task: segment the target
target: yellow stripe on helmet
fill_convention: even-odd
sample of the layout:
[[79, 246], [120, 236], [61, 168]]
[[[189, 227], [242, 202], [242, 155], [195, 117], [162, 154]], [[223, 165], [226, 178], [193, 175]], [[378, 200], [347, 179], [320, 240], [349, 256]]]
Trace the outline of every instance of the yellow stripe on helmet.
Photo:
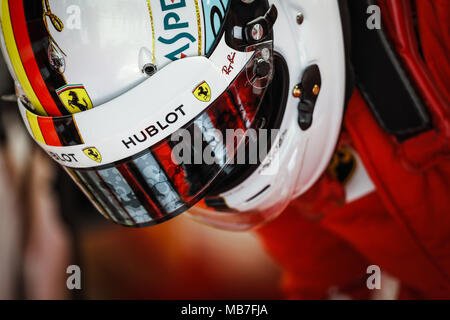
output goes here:
[[32, 113], [27, 110], [26, 113], [29, 125], [30, 125], [30, 128], [35, 139], [43, 144], [46, 144], [45, 140], [41, 131], [38, 121], [38, 116]]
[[15, 72], [16, 76], [29, 100], [38, 113], [42, 115], [47, 115], [47, 113], [41, 104], [32, 87], [29, 81], [25, 70], [22, 63], [18, 49], [16, 44], [13, 30], [11, 22], [8, 0], [1, 0], [1, 26], [5, 41], [6, 46], [11, 63]]
[[195, 0], [196, 13], [197, 17], [198, 29], [198, 55], [201, 56], [202, 54], [202, 28], [200, 11], [199, 6], [198, 0]]

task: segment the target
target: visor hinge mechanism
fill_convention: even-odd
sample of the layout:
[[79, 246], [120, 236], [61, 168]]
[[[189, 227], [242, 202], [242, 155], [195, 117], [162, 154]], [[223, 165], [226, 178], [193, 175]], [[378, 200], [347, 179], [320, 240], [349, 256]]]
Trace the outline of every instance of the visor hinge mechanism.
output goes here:
[[318, 97], [321, 89], [321, 76], [319, 67], [316, 65], [312, 65], [307, 68], [304, 73], [301, 82], [295, 86], [293, 92], [293, 96], [300, 99], [298, 106], [299, 116], [298, 121], [300, 128], [304, 131], [308, 130], [312, 126], [313, 120], [313, 115]]
[[254, 44], [259, 43], [265, 41], [272, 31], [273, 26], [276, 21], [278, 16], [278, 12], [274, 4], [270, 8], [264, 16], [259, 17], [252, 21], [248, 23], [244, 29], [244, 34], [246, 41], [250, 44]]

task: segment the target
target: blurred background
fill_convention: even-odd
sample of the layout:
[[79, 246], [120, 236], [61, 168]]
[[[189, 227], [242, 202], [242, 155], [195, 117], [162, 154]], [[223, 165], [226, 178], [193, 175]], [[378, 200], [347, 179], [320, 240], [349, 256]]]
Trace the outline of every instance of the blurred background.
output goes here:
[[[0, 56], [0, 288], [0, 299], [272, 299], [283, 298], [279, 286], [281, 273], [279, 268], [264, 251], [256, 237], [251, 233], [233, 233], [216, 230], [193, 221], [188, 216], [182, 216], [160, 226], [143, 229], [127, 229], [108, 222], [97, 212], [64, 172], [38, 148], [27, 134], [16, 106], [13, 84], [2, 57]], [[70, 275], [65, 272], [70, 265], [78, 265], [81, 269], [81, 290], [67, 290], [66, 280]]]

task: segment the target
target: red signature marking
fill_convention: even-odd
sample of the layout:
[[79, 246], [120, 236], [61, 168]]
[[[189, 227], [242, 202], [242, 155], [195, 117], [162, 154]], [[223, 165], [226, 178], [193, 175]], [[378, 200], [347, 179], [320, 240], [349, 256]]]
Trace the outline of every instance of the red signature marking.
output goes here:
[[222, 71], [223, 74], [229, 75], [232, 71], [234, 69], [234, 65], [236, 53], [232, 53], [228, 55], [227, 58], [229, 62], [229, 65], [227, 66], [223, 66]]

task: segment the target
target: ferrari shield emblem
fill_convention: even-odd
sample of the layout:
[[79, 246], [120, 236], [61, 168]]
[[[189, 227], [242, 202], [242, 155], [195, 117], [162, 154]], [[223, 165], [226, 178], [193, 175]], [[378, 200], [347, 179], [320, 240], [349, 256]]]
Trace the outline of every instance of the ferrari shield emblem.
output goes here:
[[343, 146], [337, 150], [329, 166], [328, 171], [332, 178], [336, 180], [345, 185], [353, 176], [356, 170], [357, 166], [357, 161], [355, 156], [350, 148]]
[[204, 81], [198, 86], [196, 88], [193, 92], [194, 96], [199, 100], [203, 102], [209, 102], [211, 99], [211, 90], [209, 85]]
[[99, 151], [94, 147], [90, 147], [83, 150], [83, 151], [90, 159], [99, 163], [103, 162], [102, 161], [102, 157]]
[[67, 85], [62, 87], [56, 91], [61, 101], [68, 111], [73, 114], [88, 110], [93, 108], [92, 102], [88, 94], [83, 85], [77, 84], [79, 85]]

